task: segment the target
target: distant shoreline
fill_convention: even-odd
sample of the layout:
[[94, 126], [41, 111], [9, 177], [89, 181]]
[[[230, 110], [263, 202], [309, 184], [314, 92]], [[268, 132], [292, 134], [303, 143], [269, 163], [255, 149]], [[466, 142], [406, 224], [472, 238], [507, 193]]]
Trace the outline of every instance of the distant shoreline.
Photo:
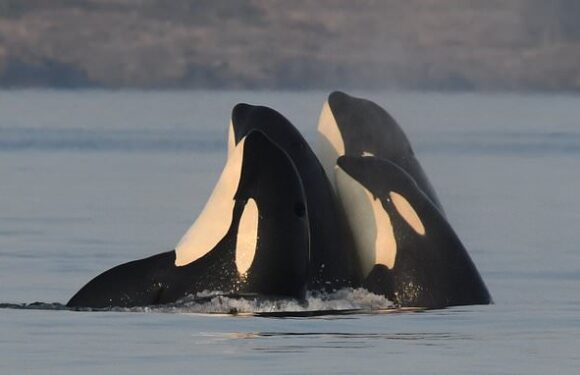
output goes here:
[[41, 87], [65, 89], [88, 88], [156, 90], [162, 89], [237, 90], [325, 90], [338, 88], [373, 90], [397, 90], [463, 92], [580, 92], [580, 0], [515, 0], [507, 2], [459, 2], [455, 0], [388, 2], [294, 0], [291, 5], [267, 0], [236, 1], [88, 0], [81, 2], [66, 0], [0, 0], [0, 88]]

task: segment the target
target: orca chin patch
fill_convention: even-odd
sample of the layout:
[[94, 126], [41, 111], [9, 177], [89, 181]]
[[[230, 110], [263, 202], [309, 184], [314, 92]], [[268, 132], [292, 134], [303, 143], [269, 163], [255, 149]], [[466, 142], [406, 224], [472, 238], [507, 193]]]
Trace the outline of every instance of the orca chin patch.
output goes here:
[[233, 153], [236, 147], [235, 137], [233, 123], [231, 119], [228, 126], [228, 140], [227, 155], [228, 159]]
[[363, 275], [368, 275], [376, 264], [381, 264], [390, 269], [394, 269], [397, 251], [397, 244], [392, 223], [389, 215], [383, 206], [380, 198], [376, 197], [357, 181], [341, 168], [338, 165], [335, 169], [338, 195], [346, 213], [348, 212], [347, 219], [352, 229], [362, 269]]
[[342, 135], [328, 101], [326, 101], [322, 109], [319, 120], [318, 129], [319, 136], [318, 141], [317, 155], [329, 179], [333, 183], [330, 185], [335, 186], [333, 179], [334, 175], [333, 169], [338, 157], [345, 154], [345, 147]]
[[238, 187], [241, 178], [245, 139], [242, 139], [233, 150], [227, 161], [223, 171], [207, 203], [198, 218], [188, 230], [175, 248], [175, 266], [183, 266], [191, 263], [202, 257], [216, 246], [226, 235], [231, 225], [235, 203], [234, 197]]

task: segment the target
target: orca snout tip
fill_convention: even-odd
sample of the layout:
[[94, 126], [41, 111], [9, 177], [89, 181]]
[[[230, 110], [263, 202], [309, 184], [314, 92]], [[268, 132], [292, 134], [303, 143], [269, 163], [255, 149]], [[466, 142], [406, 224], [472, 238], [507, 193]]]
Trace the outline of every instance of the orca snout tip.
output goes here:
[[338, 90], [334, 90], [336, 91], [332, 91], [328, 96], [328, 99], [329, 101], [337, 99], [345, 99], [351, 97], [343, 91]]
[[244, 119], [255, 106], [247, 103], [238, 103], [234, 106], [232, 110], [231, 119], [236, 122], [241, 120]]

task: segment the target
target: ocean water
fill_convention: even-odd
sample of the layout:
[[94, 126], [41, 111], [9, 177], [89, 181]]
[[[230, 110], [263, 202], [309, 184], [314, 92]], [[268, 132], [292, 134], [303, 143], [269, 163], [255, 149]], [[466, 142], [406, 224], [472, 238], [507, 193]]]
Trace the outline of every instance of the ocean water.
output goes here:
[[[0, 374], [153, 374], [164, 373], [390, 374], [578, 374], [580, 365], [580, 96], [566, 95], [462, 94], [379, 92], [353, 92], [382, 104], [401, 123], [445, 208], [450, 222], [465, 244], [496, 302], [490, 306], [470, 306], [421, 312], [385, 311], [390, 302], [359, 290], [346, 290], [322, 299], [311, 297], [306, 307], [290, 301], [263, 303], [222, 299], [212, 300], [203, 306], [187, 303], [165, 308], [83, 312], [67, 311], [50, 304], [40, 309], [0, 308]], [[179, 92], [99, 91], [22, 91], [0, 91], [0, 304], [65, 303], [88, 279], [117, 264], [172, 249], [202, 208], [225, 162], [227, 127], [231, 108], [238, 102], [269, 105], [286, 115], [314, 145], [318, 113], [327, 93], [184, 91]], [[226, 314], [233, 308], [243, 312], [274, 312], [362, 308], [358, 313], [294, 316]]]

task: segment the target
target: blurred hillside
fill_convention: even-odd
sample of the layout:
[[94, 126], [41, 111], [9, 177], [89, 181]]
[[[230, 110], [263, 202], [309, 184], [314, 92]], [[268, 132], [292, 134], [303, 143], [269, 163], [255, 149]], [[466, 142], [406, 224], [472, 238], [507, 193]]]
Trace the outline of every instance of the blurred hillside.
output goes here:
[[46, 86], [55, 87], [161, 88], [172, 87], [203, 88], [388, 88], [522, 90], [580, 90], [580, 0], [376, 0], [237, 0], [0, 0], [0, 87]]

